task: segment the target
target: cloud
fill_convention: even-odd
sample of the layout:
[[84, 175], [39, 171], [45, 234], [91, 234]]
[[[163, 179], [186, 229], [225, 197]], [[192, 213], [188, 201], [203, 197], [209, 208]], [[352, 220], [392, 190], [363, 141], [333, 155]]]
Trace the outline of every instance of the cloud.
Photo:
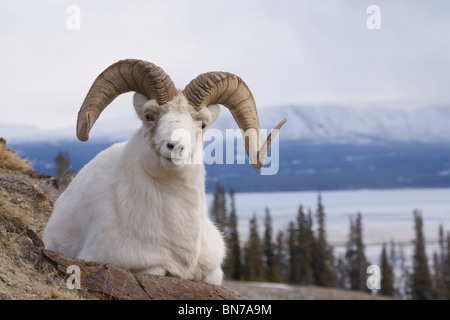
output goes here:
[[[350, 104], [412, 101], [423, 104], [450, 103], [450, 94], [447, 89], [450, 66], [449, 60], [450, 52], [450, 15], [449, 4], [444, 1], [377, 1], [381, 9], [381, 30], [368, 30], [366, 25], [368, 1], [272, 1], [220, 1], [214, 0], [160, 1], [60, 1], [56, 4], [52, 1], [1, 1], [0, 6], [0, 39], [2, 46], [0, 65], [3, 75], [0, 79], [2, 93], [0, 97], [1, 123], [21, 123], [46, 128], [66, 127], [74, 125], [78, 109], [95, 77], [111, 63], [124, 58], [138, 58], [158, 64], [169, 74], [179, 88], [183, 88], [192, 78], [203, 72], [221, 70], [236, 73], [246, 81], [260, 107], [288, 104], [311, 103], [327, 103]], [[118, 98], [102, 117], [119, 118], [132, 112], [131, 95], [127, 94]], [[68, 5], [79, 5], [81, 12], [81, 29], [69, 30], [66, 26]]]

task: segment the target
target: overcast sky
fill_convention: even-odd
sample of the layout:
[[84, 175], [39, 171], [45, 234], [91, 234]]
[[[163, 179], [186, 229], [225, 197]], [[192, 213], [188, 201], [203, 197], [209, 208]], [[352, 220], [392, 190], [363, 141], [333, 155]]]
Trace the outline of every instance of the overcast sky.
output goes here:
[[[54, 128], [75, 126], [77, 112], [95, 77], [112, 63], [125, 58], [137, 58], [155, 63], [166, 71], [181, 90], [193, 77], [208, 71], [226, 71], [238, 74], [252, 90], [259, 108], [292, 104], [318, 104], [329, 103], [355, 105], [399, 105], [407, 107], [435, 104], [450, 105], [450, 1], [442, 0], [425, 1], [399, 0], [377, 1], [258, 0], [110, 1], [1, 1], [0, 2], [0, 89], [0, 124], [27, 124], [43, 128]], [[115, 100], [102, 116], [106, 118], [128, 117], [133, 111], [130, 94], [125, 94]], [[381, 30], [368, 30], [366, 22], [370, 15], [366, 11], [370, 4], [378, 5], [381, 11]], [[66, 11], [71, 4], [80, 8], [80, 29], [69, 29], [66, 22], [72, 15]]]

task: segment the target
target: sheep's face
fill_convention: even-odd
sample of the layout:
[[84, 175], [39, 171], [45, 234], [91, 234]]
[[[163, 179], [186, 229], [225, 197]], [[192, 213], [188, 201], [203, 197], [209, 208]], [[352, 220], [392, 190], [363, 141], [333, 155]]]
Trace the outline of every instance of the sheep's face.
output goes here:
[[137, 93], [134, 96], [134, 106], [137, 113], [143, 124], [144, 132], [143, 130], [144, 137], [141, 148], [141, 155], [146, 165], [154, 169], [179, 170], [188, 165], [197, 164], [203, 164], [203, 138], [205, 130], [209, 128], [215, 121], [220, 111], [219, 105], [212, 105], [197, 111], [190, 105], [181, 92], [167, 103], [163, 105], [159, 105], [155, 100], [148, 100], [144, 95]]

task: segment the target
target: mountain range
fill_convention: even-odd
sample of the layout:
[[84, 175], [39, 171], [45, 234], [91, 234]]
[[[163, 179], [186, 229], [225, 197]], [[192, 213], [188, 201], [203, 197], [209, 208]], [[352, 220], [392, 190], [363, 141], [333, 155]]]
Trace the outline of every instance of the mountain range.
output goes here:
[[[317, 106], [291, 106], [258, 109], [261, 129], [272, 129], [283, 117], [288, 120], [280, 132], [279, 157], [279, 169], [275, 175], [259, 175], [260, 171], [252, 169], [247, 160], [245, 164], [207, 164], [206, 190], [212, 193], [217, 182], [238, 192], [357, 189], [366, 188], [405, 188], [450, 187], [450, 107], [436, 105], [420, 108], [349, 107], [333, 105]], [[7, 140], [8, 145], [22, 156], [32, 161], [35, 170], [52, 175], [56, 173], [54, 160], [58, 152], [69, 152], [73, 171], [78, 171], [97, 154], [114, 142], [127, 140], [140, 125], [138, 118], [130, 111], [130, 116], [114, 120], [100, 119], [92, 129], [89, 141], [81, 142], [76, 139], [75, 127], [57, 130], [43, 130], [28, 126], [0, 125], [0, 136]], [[224, 107], [213, 128], [218, 129], [224, 134], [227, 129], [239, 129], [230, 114]], [[238, 146], [235, 150], [235, 160], [241, 156]]]
[[[450, 106], [434, 105], [423, 107], [406, 108], [378, 107], [355, 107], [336, 105], [294, 105], [288, 106], [262, 108], [258, 110], [261, 128], [271, 130], [283, 117], [288, 120], [280, 132], [280, 140], [297, 140], [317, 144], [355, 143], [359, 144], [376, 143], [381, 141], [402, 142], [414, 142], [431, 143], [450, 142]], [[2, 124], [0, 119], [0, 135], [15, 142], [75, 140], [75, 126], [56, 130], [43, 130], [31, 126]], [[137, 117], [130, 109], [130, 116], [118, 119], [108, 120], [99, 119], [93, 128], [91, 136], [98, 141], [120, 141], [128, 139], [140, 125]], [[222, 112], [213, 127], [223, 132], [227, 129], [237, 129], [237, 126], [229, 112], [222, 108]]]

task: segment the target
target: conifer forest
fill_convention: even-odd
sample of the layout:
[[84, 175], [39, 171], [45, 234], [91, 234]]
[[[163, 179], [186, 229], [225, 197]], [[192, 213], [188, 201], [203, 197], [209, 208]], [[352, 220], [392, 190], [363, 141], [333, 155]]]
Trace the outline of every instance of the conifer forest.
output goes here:
[[[415, 239], [411, 239], [413, 248], [411, 257], [405, 255], [404, 244], [395, 242], [383, 243], [378, 261], [368, 261], [365, 253], [364, 234], [364, 222], [360, 213], [356, 213], [349, 220], [348, 236], [345, 247], [345, 253], [337, 254], [327, 240], [326, 219], [326, 210], [319, 193], [316, 208], [304, 208], [300, 203], [296, 212], [292, 212], [292, 219], [284, 230], [274, 231], [270, 209], [266, 207], [262, 221], [258, 220], [255, 213], [250, 220], [247, 239], [240, 237], [238, 230], [238, 212], [235, 203], [233, 189], [227, 190], [217, 183], [210, 209], [210, 216], [222, 232], [226, 241], [228, 250], [224, 268], [225, 278], [232, 280], [272, 282], [301, 285], [312, 285], [361, 291], [404, 299], [423, 300], [450, 300], [450, 232], [444, 230], [442, 224], [437, 231], [439, 241], [436, 252], [426, 252], [426, 241], [423, 230], [423, 219], [420, 211], [414, 210], [411, 214], [414, 224]], [[372, 288], [369, 284], [371, 273], [367, 271], [372, 264], [379, 267], [379, 285]]]

